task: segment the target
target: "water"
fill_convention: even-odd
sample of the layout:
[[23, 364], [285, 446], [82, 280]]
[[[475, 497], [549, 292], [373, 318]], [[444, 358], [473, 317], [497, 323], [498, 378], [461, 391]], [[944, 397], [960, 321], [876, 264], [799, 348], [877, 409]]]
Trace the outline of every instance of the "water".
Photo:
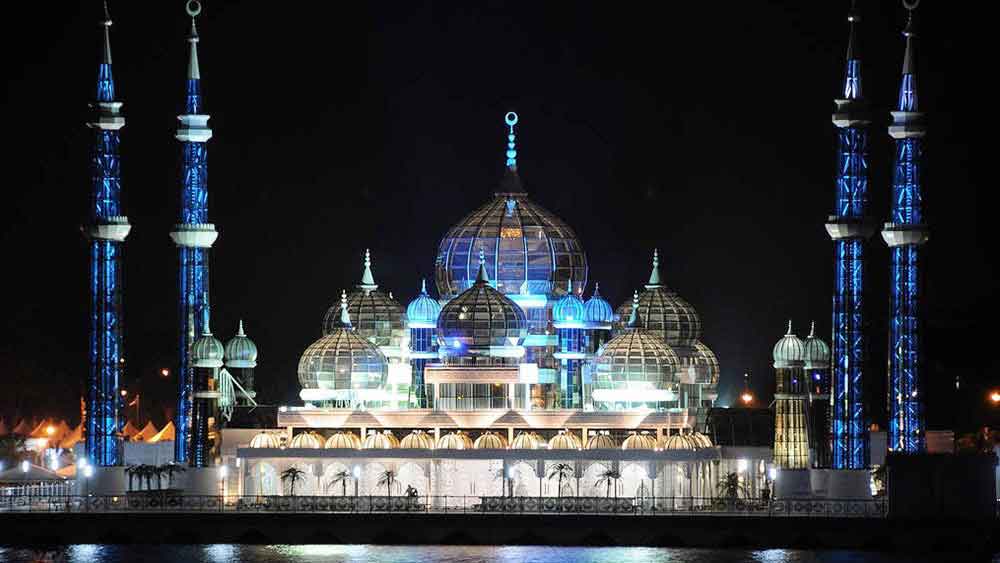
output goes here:
[[928, 556], [887, 554], [856, 551], [757, 550], [671, 548], [604, 548], [525, 546], [397, 546], [345, 545], [257, 546], [221, 544], [211, 545], [71, 545], [43, 553], [36, 550], [0, 547], [0, 562], [19, 562], [48, 561], [62, 563], [154, 563], [158, 562], [205, 563], [366, 563], [373, 562], [396, 563], [633, 563], [697, 563], [738, 562], [761, 563], [898, 563], [916, 561], [953, 561], [957, 559], [946, 555]]

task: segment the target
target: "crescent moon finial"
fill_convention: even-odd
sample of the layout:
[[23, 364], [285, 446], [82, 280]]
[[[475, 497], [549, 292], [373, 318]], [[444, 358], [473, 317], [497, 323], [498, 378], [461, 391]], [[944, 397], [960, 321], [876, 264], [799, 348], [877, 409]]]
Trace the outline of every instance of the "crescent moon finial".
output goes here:
[[186, 11], [189, 16], [193, 18], [197, 17], [202, 11], [202, 6], [200, 0], [189, 0], [186, 4]]
[[505, 115], [505, 123], [509, 126], [513, 126], [517, 124], [518, 120], [518, 116], [515, 112], [511, 111]]

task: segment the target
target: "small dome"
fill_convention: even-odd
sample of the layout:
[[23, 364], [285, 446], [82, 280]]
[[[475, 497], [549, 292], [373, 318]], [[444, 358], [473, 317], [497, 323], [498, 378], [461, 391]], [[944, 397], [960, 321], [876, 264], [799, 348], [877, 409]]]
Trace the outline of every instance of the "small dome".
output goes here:
[[520, 432], [514, 439], [511, 445], [512, 449], [539, 449], [546, 443], [540, 436], [533, 432]]
[[698, 448], [710, 448], [714, 447], [710, 438], [706, 435], [702, 433], [698, 432], [693, 432], [690, 436]]
[[205, 332], [193, 342], [191, 350], [191, 358], [193, 367], [198, 368], [218, 368], [223, 366], [224, 348], [221, 342], [213, 336], [207, 327]]
[[614, 310], [610, 303], [601, 296], [599, 292], [599, 284], [595, 284], [594, 292], [589, 300], [587, 300], [584, 307], [584, 321], [593, 323], [606, 324], [612, 323], [614, 319]]
[[252, 368], [256, 367], [257, 363], [258, 350], [254, 342], [247, 337], [244, 331], [242, 319], [240, 320], [237, 334], [225, 344], [225, 366], [231, 368]]
[[342, 295], [341, 314], [338, 318], [338, 326], [312, 344], [303, 353], [298, 364], [298, 375], [303, 399], [346, 401], [357, 403], [364, 400], [363, 393], [382, 389], [388, 373], [388, 365], [385, 356], [370, 342], [360, 336], [353, 330], [346, 306], [346, 295]]
[[434, 445], [434, 441], [432, 436], [422, 430], [415, 430], [401, 439], [399, 448], [410, 449], [433, 449]]
[[[640, 313], [641, 326], [670, 346], [681, 345], [692, 345], [701, 337], [701, 320], [694, 307], [662, 283], [659, 267], [658, 251], [654, 249], [653, 266], [649, 281], [639, 296], [638, 308]], [[616, 310], [619, 320], [619, 329], [623, 328], [624, 320], [630, 318], [632, 310], [637, 306], [633, 303], [626, 302]]]
[[679, 373], [679, 378], [682, 382], [696, 384], [714, 386], [718, 384], [720, 370], [718, 360], [713, 351], [699, 340], [692, 346], [670, 346], [678, 356], [680, 362]]
[[548, 444], [548, 449], [553, 450], [577, 450], [582, 449], [582, 442], [574, 433], [564, 430], [560, 430], [557, 435], [552, 438]]
[[804, 354], [805, 350], [804, 343], [792, 331], [792, 324], [789, 320], [787, 333], [775, 344], [773, 351], [773, 368], [787, 368], [802, 367], [804, 364]]
[[573, 291], [571, 279], [568, 283], [568, 292], [555, 303], [553, 307], [553, 318], [555, 323], [567, 323], [576, 322], [581, 323], [585, 321], [585, 306], [582, 300]]
[[624, 450], [651, 450], [656, 449], [657, 446], [656, 439], [646, 431], [640, 433], [632, 432], [623, 442], [621, 448]]
[[352, 432], [337, 432], [327, 439], [324, 447], [327, 449], [359, 449], [361, 446], [361, 441], [359, 437]]
[[437, 319], [441, 311], [441, 307], [438, 302], [429, 296], [426, 289], [426, 282], [422, 279], [422, 285], [420, 294], [408, 304], [406, 311], [406, 315], [410, 328], [436, 328]]
[[[378, 291], [372, 275], [370, 252], [366, 249], [361, 283], [356, 286], [356, 290], [347, 295], [347, 306], [354, 328], [360, 336], [367, 339], [377, 346], [401, 346], [406, 338], [406, 318], [404, 308], [390, 296]], [[328, 309], [323, 322], [323, 334], [328, 334], [338, 328], [341, 311], [339, 302]]]
[[362, 443], [362, 449], [392, 449], [399, 446], [399, 442], [390, 431], [385, 431], [381, 433], [372, 430]]
[[812, 370], [830, 369], [830, 348], [824, 341], [815, 335], [815, 323], [812, 323], [809, 334], [804, 342], [803, 359], [805, 369]]
[[692, 451], [698, 448], [697, 444], [691, 436], [680, 434], [675, 434], [668, 436], [663, 436], [660, 441], [659, 446], [664, 450], [683, 450]]
[[280, 447], [280, 438], [275, 433], [262, 432], [255, 435], [251, 440], [249, 444], [249, 448], [261, 448], [276, 449]]
[[489, 283], [481, 257], [479, 274], [474, 285], [447, 303], [442, 309], [438, 323], [438, 338], [441, 346], [456, 351], [456, 355], [462, 355], [460, 351], [470, 349], [487, 350], [492, 347], [517, 346], [522, 342], [526, 334], [527, 324], [523, 310], [509, 298], [492, 287]]
[[610, 434], [608, 431], [600, 431], [589, 438], [587, 445], [587, 450], [602, 449], [618, 449], [619, 445]]
[[324, 442], [321, 436], [314, 432], [304, 432], [298, 434], [293, 437], [289, 444], [289, 448], [296, 448], [319, 449], [323, 447]]
[[507, 449], [507, 444], [506, 439], [501, 435], [492, 431], [487, 431], [477, 437], [474, 443], [474, 449]]
[[471, 438], [465, 433], [460, 430], [441, 436], [437, 442], [436, 447], [440, 449], [460, 450], [473, 449], [474, 444]]

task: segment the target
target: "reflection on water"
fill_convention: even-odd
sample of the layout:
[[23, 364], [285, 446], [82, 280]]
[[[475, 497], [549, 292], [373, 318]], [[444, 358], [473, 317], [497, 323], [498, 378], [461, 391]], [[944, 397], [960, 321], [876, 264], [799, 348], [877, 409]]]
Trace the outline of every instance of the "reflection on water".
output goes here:
[[372, 562], [395, 563], [631, 563], [704, 563], [713, 562], [788, 563], [810, 563], [814, 562], [851, 563], [859, 562], [888, 563], [914, 561], [913, 556], [847, 551], [760, 550], [669, 548], [607, 548], [520, 546], [393, 546], [347, 545], [251, 546], [231, 544], [212, 545], [76, 545], [44, 550], [0, 547], [0, 562], [43, 561], [74, 563], [130, 563], [140, 561], [146, 563], [166, 562], [197, 563], [367, 563]]

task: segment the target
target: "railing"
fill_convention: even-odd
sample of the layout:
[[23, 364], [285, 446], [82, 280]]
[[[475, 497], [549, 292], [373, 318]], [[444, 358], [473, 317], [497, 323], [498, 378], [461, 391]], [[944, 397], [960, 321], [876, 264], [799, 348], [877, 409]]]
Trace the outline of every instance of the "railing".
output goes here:
[[612, 498], [598, 497], [561, 497], [410, 496], [254, 496], [230, 497], [163, 494], [133, 494], [118, 496], [12, 496], [0, 499], [0, 512], [99, 513], [144, 512], [168, 513], [181, 512], [258, 513], [400, 513], [509, 515], [532, 514], [618, 514], [624, 516], [702, 516], [882, 518], [887, 517], [887, 503], [884, 499], [832, 500], [797, 499], [772, 500], [677, 497]]

